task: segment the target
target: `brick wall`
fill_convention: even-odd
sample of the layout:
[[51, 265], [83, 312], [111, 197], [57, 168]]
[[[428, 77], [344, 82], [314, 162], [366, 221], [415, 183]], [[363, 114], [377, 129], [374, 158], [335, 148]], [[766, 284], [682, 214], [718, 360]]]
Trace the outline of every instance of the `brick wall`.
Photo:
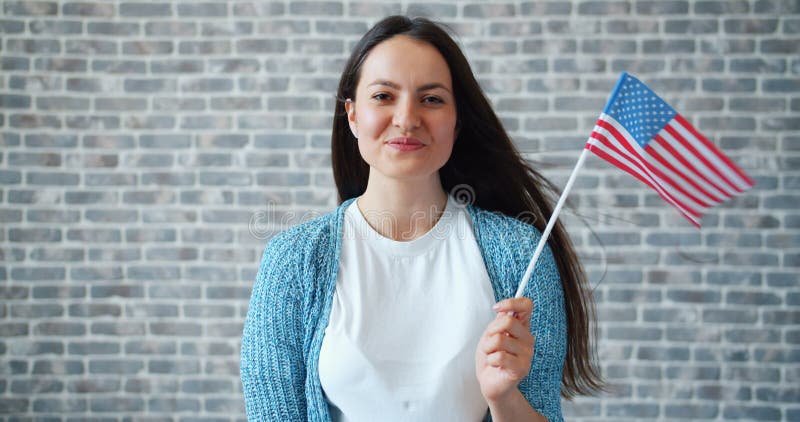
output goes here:
[[241, 420], [243, 411], [238, 374], [239, 339], [260, 252], [275, 231], [334, 207], [328, 132], [337, 77], [349, 48], [370, 25], [388, 13], [422, 14], [453, 24], [482, 84], [521, 150], [548, 176], [562, 186], [620, 71], [627, 70], [649, 84], [756, 179], [757, 188], [706, 215], [703, 230], [694, 229], [652, 191], [595, 157], [589, 159], [572, 197], [576, 207], [564, 217], [590, 272], [599, 305], [599, 355], [612, 391], [564, 405], [569, 420], [800, 420], [800, 192], [800, 1], [578, 1], [524, 2], [210, 1], [4, 1], [0, 21], [0, 343], [0, 421]]

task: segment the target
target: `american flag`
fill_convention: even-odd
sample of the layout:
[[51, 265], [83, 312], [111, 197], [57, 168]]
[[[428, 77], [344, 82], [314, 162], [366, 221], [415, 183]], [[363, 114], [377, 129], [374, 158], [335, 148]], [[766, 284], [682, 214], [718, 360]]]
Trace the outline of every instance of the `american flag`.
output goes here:
[[686, 120], [644, 84], [633, 76], [623, 72], [585, 147], [595, 154], [629, 173], [658, 192], [661, 197], [673, 206], [695, 226], [700, 227], [700, 218], [706, 210], [752, 187], [755, 183], [726, 156], [702, 135]]

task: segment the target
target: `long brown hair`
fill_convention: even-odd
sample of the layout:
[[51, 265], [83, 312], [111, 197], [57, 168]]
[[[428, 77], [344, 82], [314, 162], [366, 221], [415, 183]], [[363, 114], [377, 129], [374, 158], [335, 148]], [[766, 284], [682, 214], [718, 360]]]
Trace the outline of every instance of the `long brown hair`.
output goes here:
[[[442, 187], [448, 192], [458, 185], [466, 185], [473, 189], [474, 205], [531, 223], [542, 232], [552, 211], [552, 198], [559, 190], [526, 162], [514, 146], [477, 82], [465, 57], [458, 46], [443, 28], [425, 18], [410, 18], [403, 16], [390, 16], [380, 21], [367, 32], [357, 44], [345, 66], [338, 88], [332, 132], [332, 168], [340, 202], [365, 193], [369, 172], [368, 164], [360, 157], [356, 139], [350, 131], [344, 104], [345, 100], [355, 98], [361, 67], [370, 50], [383, 41], [400, 34], [432, 44], [447, 62], [451, 73], [457, 113], [457, 136], [450, 159], [439, 171]], [[590, 343], [590, 334], [595, 339], [593, 299], [587, 287], [586, 276], [564, 227], [559, 221], [553, 229], [548, 241], [554, 256], [561, 277], [566, 307], [567, 331], [566, 359], [563, 374], [561, 395], [569, 399], [578, 394], [590, 394], [603, 388]]]

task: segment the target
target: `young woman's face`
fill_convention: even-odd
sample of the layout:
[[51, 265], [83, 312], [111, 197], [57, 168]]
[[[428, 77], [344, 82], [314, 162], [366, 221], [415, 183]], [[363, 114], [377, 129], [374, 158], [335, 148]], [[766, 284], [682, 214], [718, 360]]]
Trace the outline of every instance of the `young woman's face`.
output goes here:
[[370, 172], [378, 171], [382, 176], [398, 179], [417, 179], [420, 183], [438, 177], [438, 171], [449, 159], [455, 138], [457, 117], [450, 72], [447, 63], [440, 53], [430, 44], [403, 35], [393, 37], [373, 47], [362, 65], [355, 98], [345, 104], [351, 129], [358, 138], [360, 154], [370, 166]]

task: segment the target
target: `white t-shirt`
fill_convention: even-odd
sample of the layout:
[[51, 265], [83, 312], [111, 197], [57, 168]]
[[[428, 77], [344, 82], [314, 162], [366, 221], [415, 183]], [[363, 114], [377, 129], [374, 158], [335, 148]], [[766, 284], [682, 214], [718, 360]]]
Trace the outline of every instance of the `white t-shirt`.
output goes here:
[[466, 208], [449, 197], [446, 208], [435, 226], [422, 236], [405, 243], [380, 236], [366, 221], [355, 201], [346, 209], [339, 268], [330, 316], [319, 358], [319, 377], [334, 421], [481, 421], [489, 407], [481, 394], [475, 371], [474, 354], [480, 336], [495, 315], [491, 308], [495, 301], [491, 283], [473, 233], [471, 220]]

